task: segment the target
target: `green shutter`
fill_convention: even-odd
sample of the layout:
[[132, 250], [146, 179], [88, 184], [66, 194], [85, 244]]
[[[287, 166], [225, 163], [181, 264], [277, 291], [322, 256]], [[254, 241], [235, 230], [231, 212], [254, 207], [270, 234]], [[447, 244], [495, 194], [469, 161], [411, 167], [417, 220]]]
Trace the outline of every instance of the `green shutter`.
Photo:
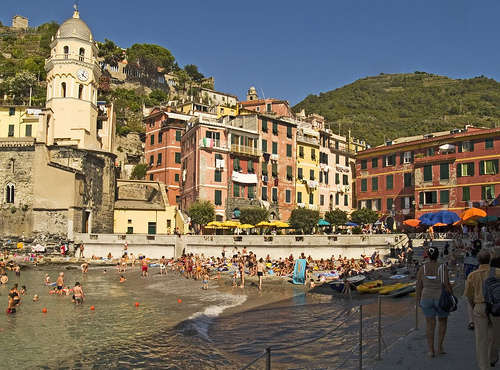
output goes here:
[[449, 164], [447, 163], [441, 163], [440, 166], [440, 179], [443, 180], [448, 180], [449, 178]]
[[441, 204], [445, 204], [449, 203], [449, 190], [443, 190], [441, 191], [440, 192], [440, 202]]
[[499, 170], [498, 172], [499, 168], [499, 161], [500, 160], [496, 159], [494, 160], [493, 161], [494, 169], [494, 173], [497, 174], [498, 174]]
[[254, 168], [253, 162], [252, 160], [248, 160], [248, 164], [247, 169], [248, 172], [253, 172]]
[[383, 156], [382, 161], [382, 167], [386, 167], [387, 156]]
[[400, 154], [400, 164], [403, 164], [404, 160], [404, 154], [402, 151]]
[[287, 156], [290, 157], [292, 156], [292, 146], [291, 144], [287, 144], [286, 146]]
[[437, 191], [433, 191], [431, 192], [432, 196], [432, 202], [433, 204], [437, 203]]
[[468, 168], [468, 175], [470, 176], [474, 176], [474, 162], [472, 162], [467, 164]]
[[457, 177], [462, 177], [462, 164], [458, 163], [460, 164], [457, 164]]
[[298, 169], [298, 178], [301, 179], [303, 178], [303, 170], [300, 166]]
[[263, 119], [262, 120], [262, 130], [263, 132], [267, 132], [267, 120]]
[[480, 161], [479, 164], [479, 175], [484, 175], [484, 161]]
[[361, 179], [361, 190], [362, 192], [366, 192], [367, 190], [367, 179]]
[[264, 140], [263, 138], [262, 143], [262, 150], [265, 154], [267, 151], [267, 140]]
[[470, 201], [470, 188], [468, 187], [462, 187], [462, 201]]
[[292, 138], [292, 128], [291, 126], [287, 126], [287, 136], [288, 138]]
[[221, 191], [219, 190], [215, 190], [215, 204], [217, 205], [221, 205], [222, 203], [222, 198]]
[[287, 166], [287, 178], [290, 179], [293, 177], [292, 172], [292, 166]]
[[462, 151], [463, 142], [459, 142], [461, 143], [458, 143], [458, 152], [461, 153]]
[[419, 204], [423, 205], [424, 203], [424, 192], [420, 192], [419, 195]]
[[471, 152], [474, 151], [474, 141], [470, 141], [470, 150]]
[[426, 165], [428, 166], [424, 166], [423, 170], [424, 172], [424, 181], [432, 181], [432, 165]]

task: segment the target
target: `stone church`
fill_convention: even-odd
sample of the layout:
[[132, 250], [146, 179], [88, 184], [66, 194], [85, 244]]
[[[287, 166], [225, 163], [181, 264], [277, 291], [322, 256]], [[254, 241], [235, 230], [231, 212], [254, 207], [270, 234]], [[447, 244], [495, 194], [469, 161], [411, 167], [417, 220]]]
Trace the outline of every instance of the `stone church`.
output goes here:
[[46, 60], [47, 82], [47, 104], [39, 118], [36, 134], [33, 138], [29, 137], [0, 139], [0, 185], [2, 189], [0, 227], [0, 234], [4, 236], [31, 237], [42, 234], [73, 240], [73, 234], [81, 232], [112, 233], [116, 180], [115, 155], [113, 154], [115, 119], [112, 105], [103, 106], [97, 102], [98, 86], [101, 70], [97, 60], [97, 47], [89, 28], [76, 10], [72, 17], [62, 24], [51, 44], [51, 56]]

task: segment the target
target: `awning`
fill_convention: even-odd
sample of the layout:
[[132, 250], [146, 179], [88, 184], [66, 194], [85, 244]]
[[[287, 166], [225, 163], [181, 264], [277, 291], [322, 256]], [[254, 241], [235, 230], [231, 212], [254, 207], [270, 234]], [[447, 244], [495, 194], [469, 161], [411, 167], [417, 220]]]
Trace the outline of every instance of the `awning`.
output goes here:
[[245, 184], [255, 184], [258, 182], [257, 179], [257, 175], [255, 174], [245, 174], [237, 172], [233, 172], [232, 175], [232, 181]]

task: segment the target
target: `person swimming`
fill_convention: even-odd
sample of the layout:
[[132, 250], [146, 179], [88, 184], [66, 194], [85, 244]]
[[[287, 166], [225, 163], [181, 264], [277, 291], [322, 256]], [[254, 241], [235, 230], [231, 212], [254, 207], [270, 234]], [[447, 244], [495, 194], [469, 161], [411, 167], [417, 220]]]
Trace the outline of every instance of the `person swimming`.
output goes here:
[[21, 295], [25, 295], [26, 293], [26, 287], [27, 286], [23, 285], [20, 290], [19, 292]]
[[122, 275], [121, 274], [119, 281], [121, 283], [125, 282], [127, 279]]
[[62, 294], [62, 290], [64, 286], [64, 273], [62, 272], [60, 272], [58, 277], [57, 280], [56, 284], [56, 288], [58, 292], [58, 294]]
[[50, 283], [50, 277], [47, 273], [45, 276], [45, 285], [49, 285]]
[[38, 302], [39, 301], [39, 297], [36, 293], [33, 297], [33, 302]]

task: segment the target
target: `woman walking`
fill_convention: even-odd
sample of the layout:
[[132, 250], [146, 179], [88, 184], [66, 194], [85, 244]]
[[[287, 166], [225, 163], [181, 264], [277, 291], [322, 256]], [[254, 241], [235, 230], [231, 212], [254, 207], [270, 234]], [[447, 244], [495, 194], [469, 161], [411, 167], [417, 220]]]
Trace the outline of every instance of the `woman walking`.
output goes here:
[[442, 310], [439, 306], [439, 299], [441, 294], [442, 284], [451, 294], [452, 290], [449, 280], [448, 270], [445, 264], [439, 265], [437, 261], [439, 254], [438, 248], [434, 247], [428, 248], [429, 262], [425, 263], [419, 270], [417, 276], [416, 296], [422, 310], [426, 319], [426, 331], [430, 357], [434, 357], [436, 353], [434, 344], [436, 321], [436, 316], [438, 319], [438, 339], [437, 354], [445, 354], [443, 346], [444, 338], [446, 333], [448, 312]]

